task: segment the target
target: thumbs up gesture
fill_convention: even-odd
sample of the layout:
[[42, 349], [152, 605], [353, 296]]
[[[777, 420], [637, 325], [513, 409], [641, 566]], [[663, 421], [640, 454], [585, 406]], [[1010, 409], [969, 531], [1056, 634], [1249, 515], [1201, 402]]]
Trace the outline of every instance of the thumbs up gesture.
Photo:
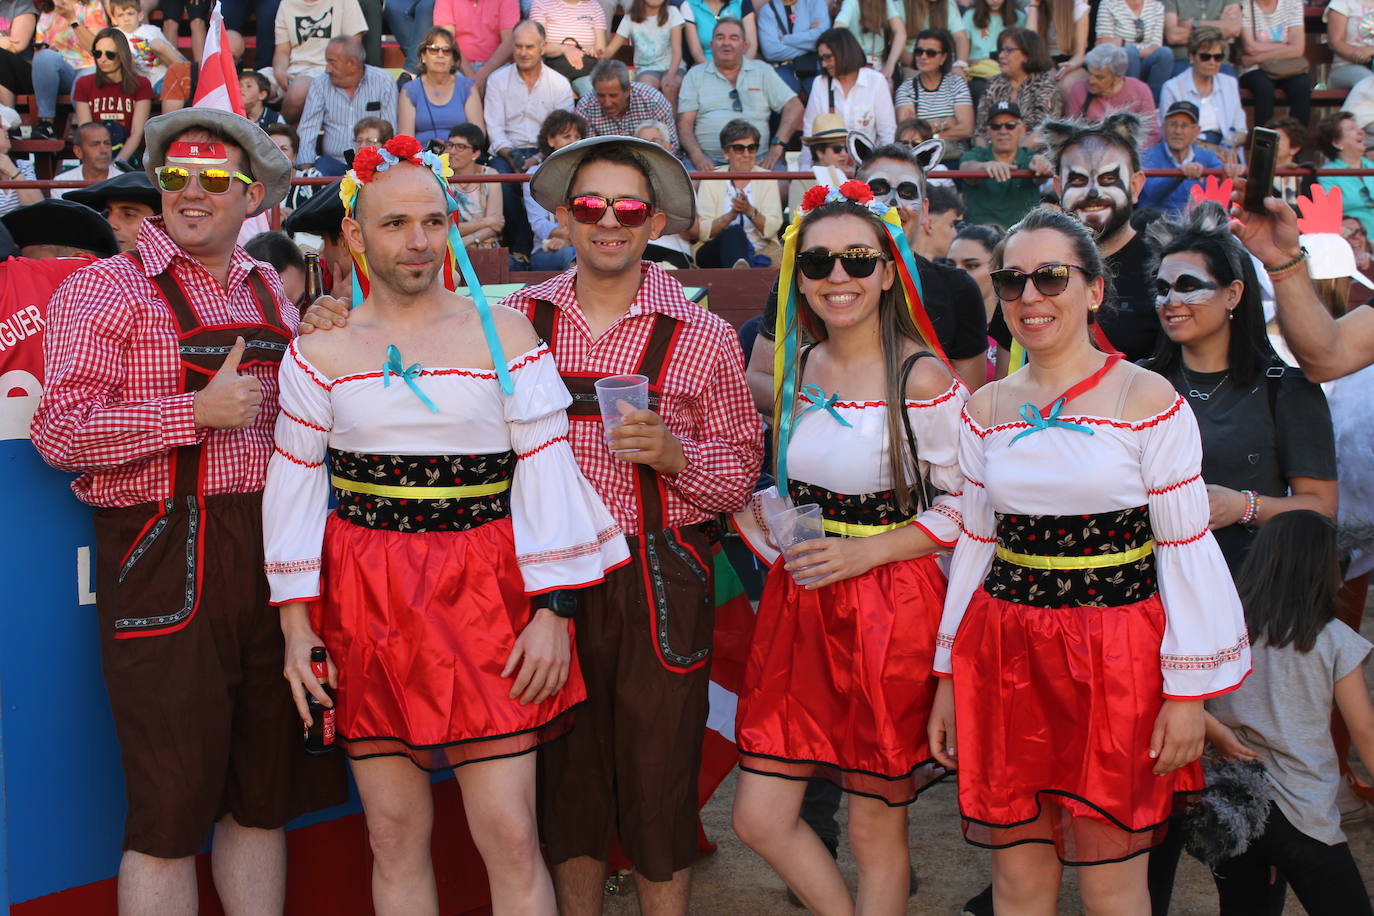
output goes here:
[[194, 421], [197, 428], [234, 429], [249, 425], [257, 416], [262, 400], [261, 383], [252, 376], [239, 376], [238, 370], [245, 351], [245, 340], [239, 337], [221, 367], [204, 388], [196, 392], [194, 398]]

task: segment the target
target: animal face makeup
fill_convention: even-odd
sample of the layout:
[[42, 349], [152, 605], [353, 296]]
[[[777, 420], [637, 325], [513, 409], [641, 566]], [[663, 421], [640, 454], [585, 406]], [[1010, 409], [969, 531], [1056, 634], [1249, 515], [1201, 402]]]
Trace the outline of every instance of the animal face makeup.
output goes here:
[[1139, 189], [1135, 187], [1129, 154], [1115, 146], [1093, 138], [1065, 150], [1060, 161], [1059, 178], [1061, 199], [1064, 209], [1090, 229], [1098, 240], [1109, 237], [1126, 224], [1130, 218]]

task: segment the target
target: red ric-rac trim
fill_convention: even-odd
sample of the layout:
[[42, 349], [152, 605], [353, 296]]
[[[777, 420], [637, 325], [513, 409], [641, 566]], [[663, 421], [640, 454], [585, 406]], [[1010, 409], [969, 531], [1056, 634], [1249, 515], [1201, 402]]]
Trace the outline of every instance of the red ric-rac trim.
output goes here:
[[307, 428], [321, 432], [330, 432], [327, 428], [315, 424], [298, 417], [292, 414], [284, 408], [281, 408], [281, 413], [292, 421]]
[[981, 489], [985, 489], [985, 485], [981, 482], [969, 477], [965, 477], [966, 483]]
[[[1061, 419], [1088, 425], [1109, 427], [1140, 432], [1164, 422], [1176, 414], [1184, 404], [1181, 396], [1176, 398], [1172, 406], [1163, 412], [1152, 417], [1134, 423], [1099, 417], [1079, 415], [1062, 415]], [[1023, 421], [1013, 421], [982, 429], [965, 412], [964, 419], [974, 433], [983, 438], [995, 432], [1021, 428], [1029, 428], [1030, 424]]]
[[[957, 396], [962, 386], [956, 379], [944, 393], [932, 399], [927, 400], [909, 399], [903, 399], [906, 407], [933, 407], [946, 402]], [[856, 409], [885, 408], [888, 403], [884, 400], [859, 402], [851, 401], [839, 401], [833, 406]]]
[[1188, 538], [1179, 540], [1156, 540], [1156, 546], [1182, 546], [1196, 542], [1207, 536], [1209, 529], [1205, 528], [1196, 534]]
[[1197, 480], [1201, 479], [1201, 474], [1199, 473], [1188, 478], [1158, 489], [1151, 489], [1147, 491], [1149, 495], [1161, 495], [1186, 486]]
[[529, 458], [556, 443], [561, 442], [567, 442], [569, 438], [567, 434], [551, 439], [531, 450], [526, 452], [517, 454], [517, 460], [524, 460]]
[[303, 467], [310, 468], [322, 467], [323, 461], [312, 463], [305, 461], [290, 454], [278, 446], [273, 450], [278, 454], [292, 462]]
[[992, 544], [996, 542], [996, 537], [982, 537], [965, 528], [963, 534], [973, 540], [981, 543]]
[[327, 392], [332, 388], [331, 384], [322, 378], [300, 355], [294, 343], [288, 348], [288, 352], [298, 367], [304, 372], [321, 388]]
[[1178, 655], [1161, 653], [1160, 657], [1161, 669], [1166, 671], [1189, 670], [1209, 670], [1217, 668], [1225, 663], [1238, 660], [1243, 649], [1249, 645], [1248, 634], [1242, 634], [1238, 642], [1234, 645], [1206, 655]]

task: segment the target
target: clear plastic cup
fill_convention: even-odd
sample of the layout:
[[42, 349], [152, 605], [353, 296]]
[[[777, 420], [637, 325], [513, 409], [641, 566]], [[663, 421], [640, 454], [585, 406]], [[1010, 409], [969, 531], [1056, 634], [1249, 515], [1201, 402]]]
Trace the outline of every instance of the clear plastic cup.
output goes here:
[[[820, 507], [816, 504], [807, 504], [775, 514], [768, 519], [770, 534], [774, 543], [789, 563], [795, 558], [795, 548], [805, 543], [825, 536]], [[814, 575], [803, 578], [804, 570], [791, 573], [797, 585], [805, 585], [822, 577]]]
[[[598, 403], [609, 445], [609, 434], [622, 424], [623, 411], [622, 404], [631, 409], [643, 410], [648, 408], [648, 378], [642, 375], [633, 374], [607, 377], [596, 381], [594, 385], [597, 395]], [[612, 449], [613, 452], [637, 451], [635, 449]]]

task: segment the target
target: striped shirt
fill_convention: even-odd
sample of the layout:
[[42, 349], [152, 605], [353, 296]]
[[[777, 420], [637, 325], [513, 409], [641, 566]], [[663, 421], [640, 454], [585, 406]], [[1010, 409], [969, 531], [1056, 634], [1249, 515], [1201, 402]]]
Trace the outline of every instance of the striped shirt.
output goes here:
[[1125, 0], [1103, 0], [1097, 11], [1096, 22], [1096, 34], [1098, 39], [1109, 38], [1117, 39], [1126, 44], [1147, 47], [1164, 45], [1163, 33], [1165, 10], [1161, 0], [1143, 0], [1142, 12], [1138, 17]]
[[966, 80], [958, 74], [952, 72], [944, 75], [938, 88], [933, 91], [921, 87], [917, 92], [919, 75], [904, 83], [896, 90], [895, 107], [906, 105], [915, 107], [917, 118], [930, 119], [954, 117], [956, 106], [965, 105], [972, 107], [972, 98]]
[[580, 0], [570, 3], [565, 0], [534, 0], [529, 18], [544, 25], [549, 45], [560, 45], [566, 38], [573, 38], [584, 51], [591, 51], [596, 43], [596, 30], [607, 31], [606, 14], [600, 3], [595, 0]]
[[351, 95], [333, 84], [326, 73], [314, 78], [310, 86], [299, 125], [300, 148], [296, 164], [305, 165], [313, 164], [317, 157], [317, 140], [323, 126], [323, 142], [319, 144], [319, 152], [341, 160], [345, 152], [353, 147], [354, 125], [364, 117], [376, 116], [392, 124], [396, 124], [397, 90], [393, 78], [383, 69], [366, 65], [362, 79]]
[[626, 111], [621, 118], [612, 118], [606, 115], [595, 93], [586, 93], [577, 103], [576, 112], [588, 120], [591, 137], [613, 135], [632, 136], [645, 121], [658, 121], [667, 127], [669, 135], [668, 139], [674, 151], [678, 150], [678, 139], [676, 127], [676, 116], [672, 106], [661, 92], [644, 83], [632, 82], [629, 88], [629, 99]]

